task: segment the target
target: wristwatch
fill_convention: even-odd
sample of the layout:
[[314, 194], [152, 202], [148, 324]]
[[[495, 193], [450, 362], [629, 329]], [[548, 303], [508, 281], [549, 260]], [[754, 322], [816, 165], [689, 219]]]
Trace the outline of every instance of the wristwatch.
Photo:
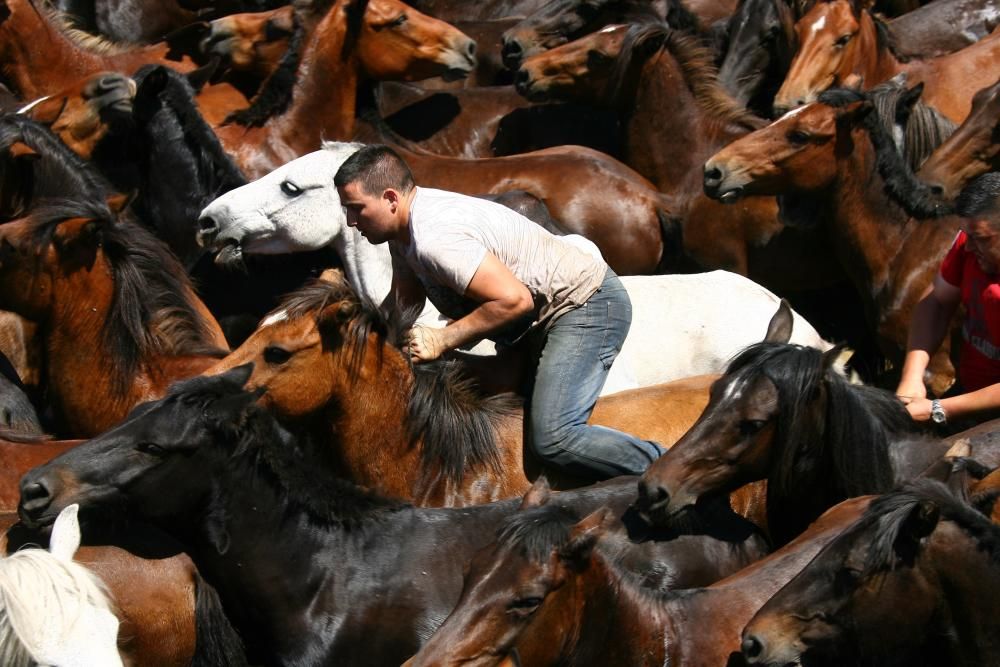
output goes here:
[[940, 400], [936, 399], [931, 401], [931, 410], [930, 417], [933, 422], [940, 425], [946, 424], [947, 420], [945, 411], [941, 404]]

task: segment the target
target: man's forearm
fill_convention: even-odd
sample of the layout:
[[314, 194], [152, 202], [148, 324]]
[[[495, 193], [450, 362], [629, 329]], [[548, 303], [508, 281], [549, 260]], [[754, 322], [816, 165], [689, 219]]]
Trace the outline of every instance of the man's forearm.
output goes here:
[[482, 304], [466, 316], [447, 325], [442, 331], [443, 342], [448, 349], [454, 349], [462, 346], [470, 342], [480, 340], [496, 330], [517, 320], [531, 312], [533, 305], [530, 301], [526, 303], [522, 301], [507, 303], [499, 301], [490, 301]]
[[923, 382], [923, 376], [931, 357], [941, 345], [950, 323], [950, 312], [929, 293], [918, 303], [911, 322], [906, 355], [902, 372], [901, 383], [914, 382]]

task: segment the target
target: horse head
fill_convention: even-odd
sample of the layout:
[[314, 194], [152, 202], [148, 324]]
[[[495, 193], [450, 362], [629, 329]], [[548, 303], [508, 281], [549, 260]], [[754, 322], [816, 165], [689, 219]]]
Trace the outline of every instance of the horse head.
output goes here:
[[629, 25], [613, 25], [564, 45], [540, 52], [524, 59], [515, 75], [515, 86], [521, 95], [535, 102], [566, 98], [604, 104], [607, 89], [614, 70], [614, 64], [622, 49], [625, 37], [629, 31]]

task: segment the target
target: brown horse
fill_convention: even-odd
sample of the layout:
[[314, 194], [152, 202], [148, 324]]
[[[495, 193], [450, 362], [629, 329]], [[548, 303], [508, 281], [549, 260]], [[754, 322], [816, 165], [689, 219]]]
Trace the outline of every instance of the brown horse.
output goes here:
[[917, 177], [928, 184], [932, 192], [949, 200], [954, 199], [968, 182], [983, 173], [1000, 169], [1000, 81], [977, 92], [973, 98], [971, 111], [960, 127], [928, 157], [916, 173]]
[[[279, 115], [264, 119], [256, 117], [252, 111], [241, 116], [241, 121], [256, 125], [266, 122], [261, 128], [232, 124], [217, 128], [219, 138], [247, 176], [256, 179], [290, 160], [320, 147], [322, 139], [347, 139], [353, 135], [358, 82], [365, 78], [414, 80], [448, 73], [457, 76], [466, 75], [474, 65], [475, 43], [451, 25], [422, 14], [397, 0], [336, 0], [306, 39], [296, 80], [292, 88], [283, 92], [291, 97], [289, 107]], [[260, 98], [276, 94], [265, 88]]]
[[[191, 59], [173, 60], [168, 57], [169, 46], [164, 43], [146, 47], [120, 47], [65, 26], [63, 21], [49, 9], [35, 6], [32, 0], [1, 0], [0, 5], [0, 71], [25, 99], [32, 100], [70, 87], [90, 75], [104, 71], [117, 71], [131, 75], [144, 64], [157, 63], [185, 72], [196, 68]], [[200, 110], [211, 123], [220, 122], [231, 111], [246, 105], [246, 99], [229, 84], [205, 87], [199, 97]]]
[[926, 86], [925, 101], [954, 122], [960, 123], [969, 113], [973, 93], [994, 82], [1000, 70], [1000, 31], [995, 31], [978, 42], [951, 54], [934, 58], [904, 62], [896, 57], [889, 45], [885, 25], [867, 9], [867, 3], [844, 0], [832, 0], [828, 2], [818, 2], [796, 24], [799, 46], [786, 78], [773, 103], [777, 114], [816, 100], [819, 93], [833, 86], [839, 86], [852, 74], [861, 75], [865, 85], [871, 87], [905, 71], [911, 83], [923, 82]]
[[[288, 297], [285, 303], [239, 348], [208, 372], [215, 374], [252, 361], [255, 367], [249, 385], [268, 389], [261, 400], [284, 423], [309, 434], [316, 442], [336, 445], [325, 447], [325, 456], [343, 477], [391, 496], [408, 499], [422, 505], [451, 506], [474, 504], [523, 494], [529, 485], [522, 456], [522, 416], [519, 398], [481, 397], [452, 363], [412, 367], [395, 343], [394, 336], [406, 330], [404, 323], [386, 323], [376, 310], [363, 306], [343, 280], [316, 283]], [[706, 402], [711, 376], [600, 399], [591, 421], [668, 445], [696, 419]]]
[[937, 482], [923, 479], [873, 501], [863, 517], [823, 549], [812, 562], [778, 592], [759, 610], [743, 631], [742, 654], [750, 665], [825, 664], [880, 665], [893, 664], [961, 665], [996, 664], [1000, 657], [996, 641], [1000, 608], [995, 591], [1000, 584], [1000, 566], [995, 547], [1000, 537], [1000, 528]]
[[[894, 114], [887, 109], [884, 120], [872, 111], [872, 103], [857, 91], [828, 92], [822, 100], [788, 114], [771, 125], [728, 145], [704, 164], [705, 192], [722, 201], [737, 201], [740, 196], [754, 194], [781, 195], [783, 220], [788, 224], [814, 226], [821, 219], [832, 248], [862, 300], [868, 325], [874, 330], [883, 353], [891, 361], [900, 362], [906, 346], [911, 311], [936, 272], [958, 229], [957, 217], [923, 222], [910, 218], [886, 189], [886, 185], [905, 190], [904, 175], [909, 173], [888, 133]], [[954, 373], [945, 345], [931, 361], [929, 385], [939, 395], [951, 385]], [[881, 175], [878, 162], [893, 165], [887, 179]], [[928, 133], [936, 122], [929, 118]], [[872, 143], [878, 139], [880, 150]]]
[[24, 473], [33, 468], [43, 464], [72, 447], [78, 444], [83, 440], [51, 440], [46, 436], [26, 436], [0, 429], [0, 459], [5, 463], [0, 469], [0, 512], [16, 512], [20, 495], [19, 482]]
[[83, 436], [99, 433], [121, 420], [136, 403], [160, 396], [173, 379], [195, 375], [217, 361], [227, 344], [216, 322], [196, 296], [181, 266], [161, 241], [101, 203], [75, 202], [35, 209], [25, 217], [0, 226], [0, 306], [39, 322], [46, 358], [44, 382], [59, 432]]
[[295, 20], [292, 7], [288, 5], [271, 11], [234, 14], [216, 19], [207, 24], [198, 46], [203, 55], [220, 57], [225, 65], [233, 71], [243, 74], [259, 82], [264, 81], [278, 66], [288, 47], [289, 40], [295, 29]]
[[[550, 529], [519, 546], [509, 527], [502, 527], [497, 543], [480, 550], [467, 572], [463, 593], [455, 609], [424, 647], [404, 667], [426, 667], [464, 664], [491, 667], [516, 652], [525, 665], [588, 664], [705, 667], [723, 667], [740, 648], [739, 631], [769, 596], [794, 576], [822, 548], [858, 518], [868, 499], [853, 499], [830, 510], [800, 538], [771, 555], [706, 588], [663, 593], [651, 591], [645, 578], [630, 572], [617, 557], [619, 538], [609, 531], [601, 510], [562, 532]], [[690, 576], [690, 572], [680, 567], [680, 577]]]
[[826, 286], [840, 279], [843, 273], [831, 258], [820, 233], [786, 229], [778, 220], [774, 198], [751, 197], [729, 210], [704, 196], [697, 166], [720, 148], [760, 127], [764, 123], [734, 103], [718, 84], [711, 54], [694, 38], [662, 24], [645, 24], [627, 29], [615, 28], [583, 38], [580, 44], [569, 44], [526, 60], [517, 76], [517, 87], [536, 101], [551, 95], [616, 108], [624, 131], [624, 161], [648, 179], [669, 198], [671, 213], [680, 220], [684, 255], [699, 268], [721, 268], [745, 275], [779, 292]]

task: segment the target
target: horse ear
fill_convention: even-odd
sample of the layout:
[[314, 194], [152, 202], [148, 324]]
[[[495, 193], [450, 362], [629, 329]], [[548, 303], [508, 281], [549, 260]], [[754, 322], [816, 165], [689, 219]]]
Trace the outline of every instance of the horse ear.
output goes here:
[[862, 12], [871, 10], [874, 5], [874, 0], [851, 0], [851, 5], [852, 9], [856, 15], [860, 16]]
[[20, 141], [14, 141], [8, 148], [8, 152], [12, 158], [40, 159], [41, 155], [33, 148], [25, 143]]
[[905, 91], [901, 96], [897, 104], [897, 109], [895, 114], [897, 119], [904, 119], [909, 116], [915, 106], [920, 99], [924, 88], [924, 82], [919, 82]]
[[81, 535], [78, 518], [79, 505], [74, 503], [66, 507], [60, 512], [55, 521], [51, 533], [49, 551], [56, 557], [65, 562], [70, 562], [80, 545]]
[[773, 343], [787, 344], [790, 340], [792, 334], [794, 319], [790, 305], [786, 299], [781, 299], [777, 310], [769, 322], [766, 334], [764, 338], [764, 342]]
[[837, 345], [823, 353], [823, 365], [824, 371], [831, 369], [843, 377], [848, 377], [847, 365], [854, 354], [854, 350], [844, 345]]
[[106, 201], [107, 206], [115, 216], [119, 216], [131, 206], [139, 195], [137, 189], [129, 193], [114, 193], [107, 196]]
[[846, 105], [837, 112], [837, 121], [838, 125], [842, 123], [852, 126], [859, 124], [874, 110], [874, 105], [870, 100], [864, 99]]
[[62, 114], [68, 102], [68, 97], [54, 97], [39, 102], [23, 113], [33, 120], [43, 125], [50, 126], [56, 122]]
[[917, 556], [920, 546], [920, 541], [934, 531], [940, 518], [940, 510], [936, 504], [927, 500], [922, 500], [913, 507], [901, 525], [894, 544], [894, 549], [898, 557], [906, 563], [912, 563]]
[[241, 387], [244, 387], [251, 376], [253, 372], [254, 366], [253, 361], [237, 366], [219, 375]]
[[523, 497], [520, 507], [521, 510], [541, 506], [547, 503], [551, 495], [550, 486], [545, 476], [541, 475], [535, 481]]
[[210, 59], [208, 63], [192, 71], [185, 73], [187, 80], [196, 93], [201, 91], [205, 84], [209, 82], [215, 74], [222, 60], [217, 55]]
[[582, 564], [589, 559], [594, 547], [600, 538], [609, 530], [611, 523], [616, 517], [609, 507], [602, 507], [586, 517], [573, 527], [568, 542], [559, 550], [558, 555], [561, 560], [577, 565]]
[[204, 39], [210, 34], [212, 26], [204, 21], [197, 21], [171, 32], [163, 38], [168, 47], [165, 57], [170, 60], [181, 61], [184, 55], [196, 57], [202, 54], [201, 45]]

